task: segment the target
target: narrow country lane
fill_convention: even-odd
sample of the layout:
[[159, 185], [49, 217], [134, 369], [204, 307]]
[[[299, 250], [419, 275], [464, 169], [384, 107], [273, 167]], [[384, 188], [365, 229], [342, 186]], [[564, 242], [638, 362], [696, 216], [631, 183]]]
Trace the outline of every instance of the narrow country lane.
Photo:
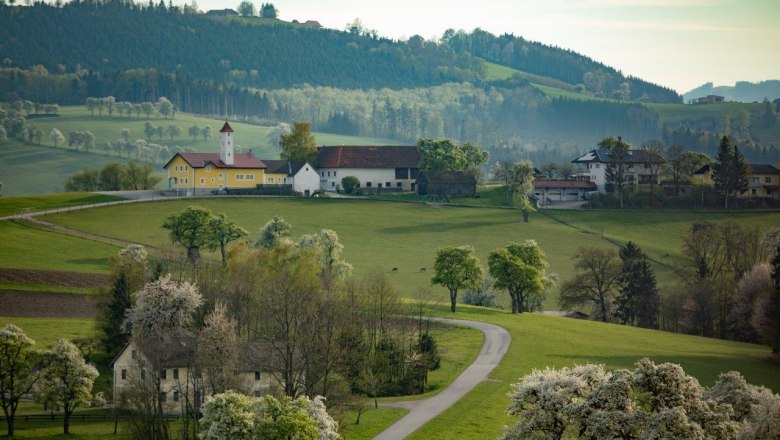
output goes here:
[[436, 395], [427, 399], [417, 401], [390, 403], [384, 405], [389, 406], [408, 408], [410, 412], [377, 436], [373, 440], [397, 440], [404, 439], [426, 423], [440, 414], [459, 400], [466, 394], [488, 377], [489, 373], [498, 365], [508, 349], [511, 339], [509, 333], [501, 327], [491, 324], [471, 321], [450, 319], [440, 319], [441, 322], [471, 327], [481, 330], [485, 336], [484, 344], [476, 360], [448, 387]]

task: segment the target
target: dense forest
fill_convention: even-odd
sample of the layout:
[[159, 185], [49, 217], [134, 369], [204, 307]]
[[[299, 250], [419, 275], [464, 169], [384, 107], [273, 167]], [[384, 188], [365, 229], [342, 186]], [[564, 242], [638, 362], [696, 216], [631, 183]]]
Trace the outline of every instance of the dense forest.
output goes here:
[[26, 68], [39, 64], [54, 72], [74, 72], [80, 68], [107, 73], [137, 68], [154, 68], [199, 79], [260, 88], [281, 88], [306, 84], [348, 88], [392, 88], [423, 87], [452, 82], [479, 82], [485, 79], [483, 59], [583, 87], [597, 96], [642, 99], [652, 102], [681, 102], [681, 97], [671, 90], [633, 78], [626, 78], [616, 70], [577, 53], [507, 35], [498, 37], [478, 29], [471, 33], [447, 31], [438, 43], [414, 36], [405, 41], [390, 40], [359, 28], [346, 32], [306, 27], [277, 20], [271, 22], [250, 17], [232, 19], [208, 16], [187, 8], [171, 7], [164, 3], [143, 5], [124, 0], [88, 1], [71, 1], [60, 7], [41, 3], [28, 7], [0, 6], [0, 52], [6, 64]]
[[508, 34], [497, 36], [479, 29], [470, 33], [448, 29], [442, 37], [442, 42], [458, 54], [471, 54], [492, 62], [533, 74], [552, 78], [576, 86], [580, 90], [588, 91], [597, 97], [665, 103], [681, 103], [682, 99], [674, 90], [647, 82], [637, 78], [624, 76], [615, 69], [572, 51], [552, 47]]

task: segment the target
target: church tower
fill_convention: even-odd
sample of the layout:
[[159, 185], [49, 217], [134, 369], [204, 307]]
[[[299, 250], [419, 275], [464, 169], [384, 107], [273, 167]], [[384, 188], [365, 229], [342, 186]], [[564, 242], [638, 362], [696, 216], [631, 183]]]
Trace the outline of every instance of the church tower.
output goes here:
[[220, 158], [223, 163], [227, 165], [234, 165], [234, 157], [233, 130], [230, 126], [227, 121], [226, 121], [220, 132], [221, 139], [220, 140]]

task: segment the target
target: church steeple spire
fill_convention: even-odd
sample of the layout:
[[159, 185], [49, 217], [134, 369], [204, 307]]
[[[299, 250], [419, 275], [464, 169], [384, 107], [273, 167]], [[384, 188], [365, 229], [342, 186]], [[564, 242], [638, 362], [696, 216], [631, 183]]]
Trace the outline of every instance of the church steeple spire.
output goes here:
[[224, 125], [220, 131], [220, 157], [221, 161], [227, 165], [234, 165], [234, 151], [233, 138], [232, 136], [233, 130], [230, 126], [226, 120]]

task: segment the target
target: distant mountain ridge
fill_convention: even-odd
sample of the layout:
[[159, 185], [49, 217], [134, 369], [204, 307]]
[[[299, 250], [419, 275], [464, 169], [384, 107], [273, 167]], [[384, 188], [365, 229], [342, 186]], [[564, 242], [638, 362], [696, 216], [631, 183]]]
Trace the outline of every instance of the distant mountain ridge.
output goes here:
[[780, 80], [767, 80], [754, 83], [746, 81], [739, 81], [733, 86], [716, 86], [711, 82], [706, 83], [683, 94], [684, 102], [709, 95], [717, 95], [725, 97], [727, 101], [748, 102], [761, 102], [766, 98], [771, 101], [780, 98]]

